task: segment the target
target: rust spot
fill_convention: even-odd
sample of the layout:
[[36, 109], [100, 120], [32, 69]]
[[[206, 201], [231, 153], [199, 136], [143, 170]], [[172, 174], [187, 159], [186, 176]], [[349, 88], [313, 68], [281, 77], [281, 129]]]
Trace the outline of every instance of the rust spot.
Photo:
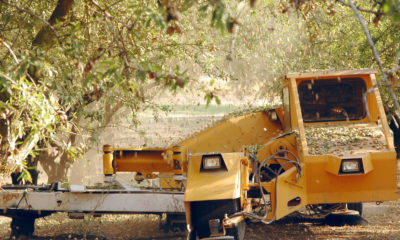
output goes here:
[[6, 203], [16, 198], [19, 198], [20, 196], [21, 195], [17, 193], [11, 194], [12, 193], [3, 195], [3, 202]]

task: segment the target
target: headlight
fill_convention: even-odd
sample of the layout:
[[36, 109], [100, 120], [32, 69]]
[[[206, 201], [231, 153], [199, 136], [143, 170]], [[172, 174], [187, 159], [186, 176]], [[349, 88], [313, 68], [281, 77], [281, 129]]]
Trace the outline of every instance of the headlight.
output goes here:
[[219, 157], [208, 157], [203, 159], [203, 168], [206, 169], [217, 169], [221, 167], [221, 162]]
[[362, 160], [360, 159], [343, 159], [342, 162], [341, 166], [340, 173], [346, 174], [347, 173], [362, 173], [363, 171]]
[[225, 167], [223, 162], [222, 157], [220, 154], [214, 154], [212, 155], [203, 155], [202, 158], [202, 169], [207, 170], [218, 169], [223, 168]]

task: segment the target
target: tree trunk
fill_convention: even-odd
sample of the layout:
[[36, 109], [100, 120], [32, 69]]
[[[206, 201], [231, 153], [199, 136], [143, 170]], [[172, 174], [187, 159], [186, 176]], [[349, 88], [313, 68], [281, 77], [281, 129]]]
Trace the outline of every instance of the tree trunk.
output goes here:
[[69, 169], [73, 163], [68, 157], [66, 152], [61, 152], [56, 155], [50, 154], [45, 152], [45, 153], [39, 155], [40, 163], [43, 169], [47, 175], [48, 177], [48, 183], [59, 182], [61, 182], [66, 181], [67, 175]]
[[[8, 162], [12, 164], [16, 164], [16, 161], [26, 160], [28, 155], [39, 141], [40, 139], [39, 133], [26, 133], [26, 138], [21, 140], [24, 142], [18, 151], [10, 160], [9, 157], [10, 155], [7, 140], [10, 136], [8, 135], [8, 131], [7, 120], [2, 119], [0, 122], [0, 156], [1, 163], [0, 167], [2, 167]], [[58, 0], [57, 5], [48, 21], [49, 25], [44, 25], [38, 33], [32, 42], [33, 45], [44, 49], [47, 49], [53, 46], [58, 40], [57, 36], [53, 27], [57, 22], [62, 22], [66, 20], [65, 17], [70, 10], [73, 4], [73, 0]], [[37, 69], [30, 69], [29, 72], [30, 77], [38, 84], [40, 76], [37, 75]], [[6, 103], [10, 97], [2, 93], [0, 96], [0, 100]], [[28, 167], [37, 166], [37, 159], [33, 159], [32, 161], [28, 161]], [[33, 182], [37, 182], [37, 174], [35, 173], [31, 175], [34, 177]]]
[[[38, 33], [32, 43], [33, 43], [34, 46], [38, 46], [44, 48], [49, 48], [53, 46], [57, 41], [57, 36], [52, 28], [48, 25], [44, 25]], [[67, 15], [71, 8], [73, 4], [73, 0], [58, 0], [58, 1], [57, 5], [48, 21], [48, 23], [52, 26], [58, 22], [62, 22], [65, 21], [65, 16]]]

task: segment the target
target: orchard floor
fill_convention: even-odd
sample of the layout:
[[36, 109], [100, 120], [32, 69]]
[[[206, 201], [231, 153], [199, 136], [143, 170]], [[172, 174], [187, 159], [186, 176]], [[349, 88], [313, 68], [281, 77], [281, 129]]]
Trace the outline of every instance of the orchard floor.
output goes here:
[[[253, 240], [280, 239], [372, 239], [400, 239], [400, 202], [386, 202], [379, 205], [372, 203], [368, 203], [364, 205], [364, 221], [359, 225], [352, 226], [348, 225], [340, 226], [332, 226], [319, 219], [306, 219], [299, 217], [287, 217], [270, 225], [266, 225], [258, 223], [249, 223], [247, 227], [245, 239]], [[34, 239], [42, 240], [57, 239], [172, 239], [185, 239], [186, 232], [165, 232], [160, 225], [160, 216], [156, 215], [106, 215], [96, 218], [89, 216], [82, 220], [70, 220], [66, 214], [58, 213], [36, 221]], [[0, 217], [0, 239], [8, 239], [10, 232], [10, 219], [5, 217]]]

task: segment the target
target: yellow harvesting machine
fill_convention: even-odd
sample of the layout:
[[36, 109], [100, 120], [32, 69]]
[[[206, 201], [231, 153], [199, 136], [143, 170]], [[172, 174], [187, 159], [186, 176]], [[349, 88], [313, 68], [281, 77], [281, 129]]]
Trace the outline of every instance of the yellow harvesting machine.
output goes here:
[[118, 172], [136, 172], [138, 178], [145, 179], [159, 178], [161, 188], [184, 192], [184, 205], [189, 239], [243, 239], [245, 232], [245, 219], [249, 218], [261, 221], [268, 224], [301, 209], [321, 215], [362, 213], [362, 202], [379, 202], [397, 199], [396, 168], [396, 154], [378, 88], [374, 70], [352, 70], [348, 71], [311, 72], [294, 74], [287, 74], [282, 80], [282, 107], [230, 118], [167, 149], [135, 148], [115, 148], [108, 145], [104, 146], [104, 174], [109, 177]]

